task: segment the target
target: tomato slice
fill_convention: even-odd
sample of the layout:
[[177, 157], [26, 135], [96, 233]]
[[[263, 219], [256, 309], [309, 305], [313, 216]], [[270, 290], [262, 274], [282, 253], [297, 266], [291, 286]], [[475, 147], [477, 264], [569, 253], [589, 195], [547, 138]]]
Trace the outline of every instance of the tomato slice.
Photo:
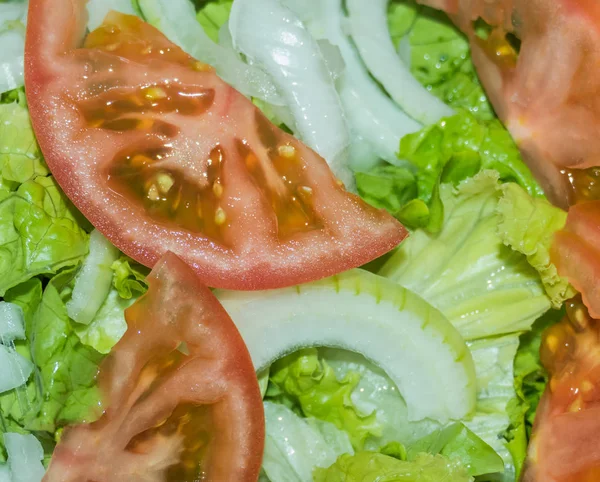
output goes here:
[[523, 482], [597, 482], [600, 478], [600, 321], [591, 319], [582, 303], [575, 301], [568, 306], [568, 318], [553, 327], [545, 334], [541, 353], [543, 362], [550, 374], [550, 381], [537, 413], [526, 466], [524, 471]]
[[127, 481], [256, 481], [260, 470], [264, 439], [264, 419], [261, 397], [255, 372], [247, 349], [233, 322], [208, 288], [202, 285], [192, 269], [175, 255], [168, 252], [158, 263], [148, 278], [149, 291], [125, 312], [129, 329], [100, 366], [99, 385], [104, 397], [105, 412], [97, 422], [67, 429], [55, 451], [44, 481], [84, 481], [104, 482]]
[[[597, 94], [600, 89], [600, 79], [597, 74], [597, 66], [600, 62], [600, 4], [595, 0], [425, 0], [421, 2], [446, 11], [471, 40], [472, 57], [483, 84], [498, 114], [513, 135], [530, 167], [553, 202], [564, 208], [582, 198], [574, 185], [578, 183], [577, 176], [587, 177], [579, 171], [600, 166], [600, 98]], [[474, 22], [480, 17], [493, 28], [485, 41], [476, 34]], [[597, 182], [594, 188], [596, 199], [600, 199], [600, 189]], [[520, 41], [520, 46], [515, 46], [515, 35]]]
[[600, 201], [592, 201], [578, 204], [570, 208], [565, 229], [556, 234], [552, 252], [552, 260], [556, 264], [560, 274], [568, 278], [571, 283], [583, 296], [583, 300], [589, 309], [591, 316], [600, 320]]
[[403, 227], [389, 215], [367, 205], [338, 184], [325, 161], [295, 138], [272, 125], [249, 100], [219, 79], [212, 68], [191, 58], [158, 31], [136, 17], [111, 12], [102, 26], [84, 39], [86, 0], [31, 0], [26, 41], [26, 88], [33, 125], [45, 159], [62, 188], [84, 215], [120, 249], [144, 265], [153, 266], [166, 251], [173, 251], [190, 264], [208, 286], [235, 289], [260, 289], [285, 286], [315, 280], [365, 263], [395, 247], [407, 235]]

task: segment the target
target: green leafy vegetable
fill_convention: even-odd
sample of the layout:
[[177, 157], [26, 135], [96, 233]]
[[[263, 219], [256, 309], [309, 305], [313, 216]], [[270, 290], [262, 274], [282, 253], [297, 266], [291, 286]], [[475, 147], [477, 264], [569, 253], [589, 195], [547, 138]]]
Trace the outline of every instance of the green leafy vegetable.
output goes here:
[[325, 361], [319, 360], [317, 349], [304, 349], [279, 360], [271, 366], [270, 383], [266, 399], [280, 402], [296, 408], [306, 417], [312, 417], [325, 421], [330, 422], [338, 428], [344, 430], [350, 435], [352, 446], [358, 449], [362, 448], [368, 436], [379, 436], [382, 430], [376, 419], [375, 414], [365, 415], [358, 411], [351, 399], [351, 394], [359, 382], [359, 376], [355, 373], [348, 373], [345, 378], [338, 380], [333, 370]]
[[207, 3], [204, 7], [199, 10], [197, 14], [197, 19], [208, 36], [215, 42], [219, 42], [219, 29], [228, 21], [233, 2], [232, 0], [219, 0]]
[[88, 236], [78, 224], [72, 206], [51, 177], [39, 177], [24, 183], [13, 193], [0, 197], [0, 295], [4, 295], [5, 291], [39, 274], [55, 274], [59, 269], [79, 263], [88, 251]]
[[516, 394], [507, 407], [511, 423], [505, 435], [508, 441], [508, 447], [515, 463], [517, 480], [518, 480], [526, 455], [528, 442], [538, 405], [548, 381], [548, 375], [541, 363], [539, 353], [544, 330], [559, 321], [565, 314], [561, 311], [550, 311], [548, 314], [538, 320], [531, 331], [521, 336], [520, 343], [514, 363], [514, 385]]
[[44, 291], [40, 305], [34, 317], [31, 350], [33, 359], [39, 370], [39, 375], [43, 389], [40, 409], [32, 420], [32, 411], [27, 414], [26, 428], [30, 430], [40, 430], [53, 433], [58, 427], [68, 423], [94, 419], [98, 415], [99, 403], [99, 394], [96, 384], [96, 376], [102, 355], [95, 350], [82, 344], [73, 329], [67, 313], [66, 307], [60, 293], [65, 286], [72, 281], [73, 271], [66, 271], [54, 277]]
[[415, 231], [400, 247], [382, 268], [380, 274], [393, 280], [419, 294], [443, 313], [467, 340], [528, 330], [536, 319], [548, 310], [551, 305], [538, 274], [529, 264], [525, 256], [505, 246], [498, 233], [499, 217], [497, 213], [498, 203], [502, 195], [497, 173], [485, 171], [462, 183], [456, 189], [450, 184], [443, 184], [440, 189], [440, 197], [444, 207], [444, 216], [441, 231], [435, 235], [422, 230]]
[[19, 185], [38, 176], [46, 176], [49, 172], [40, 151], [32, 129], [27, 108], [20, 102], [0, 104], [0, 170], [2, 178], [12, 187], [16, 189]]
[[550, 250], [554, 233], [561, 229], [565, 226], [567, 214], [544, 199], [532, 198], [518, 186], [513, 184], [507, 184], [502, 187], [503, 195], [498, 204], [498, 211], [500, 219], [499, 230], [505, 244], [527, 256], [528, 261], [539, 273], [547, 294], [555, 308], [559, 308], [565, 300], [575, 295], [575, 290], [571, 287], [566, 279], [559, 276], [557, 269], [550, 259]]
[[145, 279], [150, 270], [143, 266], [124, 256], [122, 256], [113, 263], [111, 267], [114, 273], [113, 278], [113, 285], [120, 297], [127, 300], [138, 297], [146, 292], [148, 287]]
[[481, 121], [468, 112], [464, 111], [402, 138], [398, 157], [409, 164], [403, 166], [381, 165], [366, 173], [355, 173], [358, 193], [370, 204], [388, 211], [411, 229], [421, 228], [433, 233], [438, 232], [443, 221], [443, 205], [440, 198], [440, 186], [444, 184], [456, 185], [483, 170], [492, 169], [498, 172], [501, 181], [519, 183], [530, 195], [537, 196], [543, 193], [523, 161], [518, 150], [511, 137], [498, 120]]
[[388, 14], [388, 23], [393, 40], [399, 47], [401, 55], [410, 66], [412, 74], [427, 88], [449, 105], [455, 108], [468, 110], [480, 119], [489, 120], [496, 117], [480, 83], [471, 60], [468, 40], [452, 23], [445, 14], [427, 7], [417, 6], [413, 1], [395, 1], [390, 3]]
[[311, 418], [306, 419], [299, 416], [283, 405], [264, 401], [266, 428], [265, 450], [263, 458], [263, 469], [271, 481], [279, 481], [312, 482], [312, 472], [315, 467], [327, 467], [334, 463], [339, 455], [346, 453], [354, 453], [347, 433], [338, 429], [331, 423]]
[[466, 467], [468, 475], [475, 476], [504, 471], [504, 464], [501, 457], [489, 446], [463, 424], [455, 423], [426, 436], [409, 447], [407, 455], [409, 461], [417, 458], [419, 453], [426, 453], [434, 455], [440, 454]]
[[374, 452], [360, 452], [354, 455], [345, 454], [339, 457], [335, 464], [328, 468], [315, 470], [315, 482], [454, 482], [468, 482], [473, 480], [467, 473], [465, 469], [457, 465], [441, 455], [420, 454], [414, 461], [403, 461], [393, 457]]
[[438, 124], [428, 126], [418, 132], [404, 136], [400, 144], [399, 158], [408, 161], [417, 168], [418, 190], [419, 198], [426, 201], [430, 199], [439, 180], [456, 185], [469, 177], [484, 169], [492, 169], [498, 172], [502, 181], [511, 181], [520, 184], [532, 195], [542, 195], [541, 191], [528, 168], [522, 160], [518, 149], [508, 132], [497, 120], [481, 121], [466, 111], [441, 120]]

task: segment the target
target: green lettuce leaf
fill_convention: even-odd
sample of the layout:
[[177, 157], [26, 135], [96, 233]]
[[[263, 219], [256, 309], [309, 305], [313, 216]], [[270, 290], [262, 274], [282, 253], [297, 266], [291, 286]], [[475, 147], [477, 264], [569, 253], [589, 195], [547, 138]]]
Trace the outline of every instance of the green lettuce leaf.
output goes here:
[[548, 375], [541, 363], [539, 355], [543, 332], [549, 327], [561, 320], [565, 312], [553, 310], [537, 321], [531, 331], [521, 336], [520, 343], [514, 362], [514, 387], [516, 392], [515, 396], [510, 402], [507, 409], [510, 420], [510, 425], [504, 435], [508, 441], [508, 447], [514, 460], [516, 471], [516, 479], [518, 480], [527, 452], [527, 447], [534, 421], [537, 408], [548, 381]]
[[513, 364], [519, 343], [519, 334], [509, 335], [476, 340], [468, 343], [472, 355], [476, 365], [477, 381], [477, 403], [475, 415], [470, 419], [464, 421], [465, 425], [492, 448], [502, 459], [504, 463], [504, 473], [495, 475], [494, 481], [515, 482], [515, 464], [506, 439], [503, 435], [510, 426], [510, 418], [507, 411], [515, 396]]
[[527, 256], [528, 261], [539, 273], [547, 294], [555, 308], [559, 308], [565, 300], [575, 295], [575, 291], [565, 278], [560, 277], [555, 266], [550, 259], [550, 248], [552, 244], [554, 234], [565, 226], [567, 213], [551, 204], [544, 199], [532, 198], [516, 184], [507, 184], [502, 187], [503, 194], [498, 205], [498, 211], [500, 219], [499, 230], [505, 244]]
[[413, 232], [378, 273], [392, 279], [415, 292], [437, 308], [454, 324], [466, 340], [471, 340], [528, 330], [534, 322], [551, 307], [550, 299], [546, 295], [543, 284], [536, 270], [530, 266], [524, 255], [507, 247], [498, 233], [499, 219], [497, 207], [502, 194], [498, 180], [498, 174], [493, 171], [484, 171], [460, 184], [456, 189], [450, 184], [443, 184], [440, 189], [444, 210], [444, 215], [441, 232], [433, 234], [420, 230]]
[[496, 170], [503, 182], [515, 182], [521, 185], [532, 195], [542, 195], [541, 189], [522, 160], [518, 149], [510, 135], [498, 120], [481, 121], [468, 112], [464, 111], [450, 117], [443, 119], [438, 123], [426, 127], [420, 131], [403, 137], [400, 144], [399, 158], [410, 162], [417, 170], [418, 188], [419, 198], [426, 200], [430, 198], [438, 181], [456, 184], [474, 175], [481, 170], [490, 169]]
[[206, 33], [213, 41], [218, 43], [219, 39], [219, 29], [228, 21], [233, 2], [232, 0], [218, 0], [207, 3], [204, 7], [199, 10], [197, 14], [197, 19]]
[[356, 373], [348, 373], [343, 379], [338, 380], [333, 369], [324, 361], [319, 359], [317, 349], [304, 349], [279, 360], [271, 366], [269, 387], [265, 399], [282, 403], [294, 408], [306, 417], [310, 417], [329, 422], [348, 433], [354, 448], [361, 449], [369, 436], [381, 436], [381, 427], [377, 422], [375, 414], [363, 414], [356, 408], [350, 396], [359, 382], [360, 376]]
[[0, 295], [4, 295], [7, 290], [39, 274], [52, 274], [65, 267], [75, 265], [80, 262], [87, 253], [88, 245], [88, 235], [79, 225], [73, 207], [58, 187], [52, 177], [38, 177], [21, 184], [15, 193], [11, 193], [0, 199]]
[[430, 125], [415, 133], [404, 136], [401, 141], [398, 157], [408, 164], [403, 166], [378, 166], [366, 173], [359, 172], [355, 174], [358, 192], [364, 200], [376, 207], [385, 209], [411, 229], [421, 228], [433, 233], [439, 232], [443, 219], [443, 204], [440, 197], [441, 184], [456, 185], [483, 170], [493, 169], [498, 172], [501, 182], [517, 182], [532, 196], [542, 196], [542, 191], [521, 158], [519, 151], [511, 137], [498, 120], [480, 121], [469, 112], [463, 111], [436, 124]]
[[136, 299], [123, 299], [116, 290], [111, 290], [92, 321], [88, 325], [74, 324], [73, 329], [82, 343], [90, 347], [103, 354], [108, 354], [112, 348], [121, 338], [127, 330], [127, 325], [124, 314], [124, 311], [134, 303]]
[[33, 419], [31, 411], [27, 416], [26, 429], [53, 432], [59, 427], [69, 423], [94, 420], [99, 414], [100, 398], [96, 383], [98, 366], [103, 357], [95, 350], [82, 344], [72, 327], [72, 323], [68, 316], [65, 303], [60, 294], [63, 288], [72, 281], [74, 274], [72, 269], [54, 277], [45, 288], [40, 305], [34, 317], [31, 350], [33, 359], [39, 370], [39, 375], [43, 389], [40, 408]]
[[468, 110], [480, 119], [489, 120], [495, 117], [493, 109], [481, 85], [471, 60], [469, 43], [465, 36], [455, 27], [445, 14], [427, 7], [418, 6], [412, 1], [395, 1], [390, 3], [388, 13], [388, 23], [392, 37], [406, 63], [410, 65], [412, 74], [423, 85], [447, 104], [455, 108]]
[[403, 461], [377, 452], [360, 452], [354, 455], [345, 454], [339, 457], [335, 464], [326, 469], [315, 469], [315, 482], [451, 482], [468, 482], [473, 480], [464, 468], [450, 461], [442, 455], [419, 454], [414, 461]]
[[[93, 420], [99, 414], [100, 404], [99, 392], [96, 386], [96, 377], [102, 354], [82, 344], [73, 330], [60, 292], [73, 278], [72, 270], [57, 275], [48, 283], [41, 298], [34, 301], [39, 305], [33, 317], [28, 336], [28, 348], [36, 367], [36, 376], [31, 378], [24, 390], [14, 390], [0, 396], [0, 412], [4, 420], [9, 420], [13, 429], [17, 426], [24, 432], [40, 431], [52, 434], [59, 428], [67, 424]], [[38, 288], [32, 284], [27, 296], [33, 299], [39, 293]]]
[[435, 455], [440, 454], [466, 468], [468, 475], [475, 476], [500, 472], [504, 471], [504, 464], [502, 459], [493, 449], [470, 430], [463, 423], [455, 423], [436, 431], [426, 436], [409, 447], [407, 452], [408, 460], [415, 460], [421, 452]]
[[127, 300], [139, 297], [147, 291], [148, 286], [145, 280], [150, 271], [149, 269], [139, 264], [125, 256], [121, 256], [118, 260], [113, 263], [111, 267], [114, 272], [113, 281], [113, 285], [120, 297]]
[[46, 176], [49, 172], [43, 159], [32, 129], [27, 108], [20, 102], [0, 104], [0, 172], [3, 179], [16, 189], [19, 185], [38, 176]]
[[278, 403], [264, 402], [266, 428], [265, 449], [263, 459], [263, 470], [270, 480], [277, 481], [312, 482], [312, 472], [315, 467], [327, 468], [334, 463], [339, 455], [346, 453], [354, 453], [347, 433], [336, 428], [333, 424], [312, 418], [305, 419], [297, 415], [290, 409]]

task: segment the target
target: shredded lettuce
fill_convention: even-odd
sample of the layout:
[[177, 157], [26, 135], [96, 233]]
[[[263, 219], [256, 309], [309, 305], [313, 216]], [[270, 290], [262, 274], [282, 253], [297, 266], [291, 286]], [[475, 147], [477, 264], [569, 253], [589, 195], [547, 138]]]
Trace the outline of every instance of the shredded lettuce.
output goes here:
[[479, 119], [488, 120], [495, 118], [493, 109], [480, 83], [471, 60], [468, 40], [451, 22], [443, 13], [427, 7], [419, 6], [413, 0], [391, 1], [388, 7], [388, 24], [391, 36], [399, 51], [400, 57], [410, 68], [412, 74], [423, 86], [453, 108], [468, 110]]
[[213, 42], [218, 43], [219, 41], [219, 32], [222, 26], [226, 24], [229, 18], [233, 1], [231, 0], [217, 0], [206, 4], [199, 10], [196, 17], [198, 21], [208, 36]]
[[312, 418], [302, 418], [284, 405], [264, 401], [266, 429], [265, 449], [263, 459], [263, 470], [270, 480], [277, 482], [313, 482], [312, 473], [314, 468], [319, 467], [325, 468], [335, 463], [338, 456], [346, 453], [353, 454], [354, 452], [347, 433], [338, 429], [331, 423]]
[[319, 359], [317, 348], [301, 350], [279, 360], [271, 366], [269, 387], [267, 392], [266, 399], [282, 403], [295, 408], [306, 417], [312, 417], [329, 422], [348, 433], [353, 447], [360, 450], [369, 436], [381, 436], [381, 427], [377, 422], [375, 414], [364, 414], [359, 411], [351, 400], [351, 395], [358, 383], [360, 377], [355, 373], [350, 373], [339, 381], [332, 368], [324, 361]]
[[4, 104], [0, 104], [0, 171], [4, 184], [14, 189], [19, 185], [38, 176], [46, 176], [49, 172], [37, 144], [30, 121], [28, 112], [23, 100]]
[[410, 166], [378, 166], [368, 172], [356, 172], [357, 190], [366, 201], [377, 207], [386, 209], [411, 229], [424, 228], [433, 233], [440, 231], [443, 218], [443, 207], [439, 196], [440, 184], [449, 183], [456, 185], [483, 170], [492, 169], [498, 172], [502, 182], [518, 182], [530, 195], [538, 196], [543, 193], [523, 161], [513, 140], [498, 120], [481, 121], [466, 110], [402, 138], [398, 154], [399, 158], [409, 162]]
[[502, 188], [502, 196], [498, 205], [498, 211], [500, 220], [499, 231], [505, 244], [513, 249], [526, 255], [528, 261], [538, 272], [554, 308], [559, 308], [565, 300], [575, 295], [575, 291], [565, 278], [560, 277], [555, 266], [550, 259], [550, 248], [552, 244], [554, 234], [565, 226], [567, 213], [553, 206], [546, 199], [532, 198], [518, 186], [513, 184], [504, 184]]
[[122, 299], [130, 299], [135, 296], [139, 296], [147, 291], [148, 286], [145, 280], [151, 270], [126, 257], [122, 256], [113, 263], [111, 267], [114, 273], [113, 280], [113, 285]]
[[408, 460], [414, 460], [418, 458], [418, 454], [423, 453], [434, 455], [440, 454], [465, 468], [469, 476], [476, 476], [501, 472], [505, 469], [502, 458], [488, 445], [462, 423], [454, 423], [444, 428], [434, 431], [413, 444], [408, 448], [407, 455]]
[[418, 229], [406, 240], [380, 271], [381, 275], [388, 277], [419, 294], [445, 314], [467, 340], [528, 330], [536, 320], [551, 307], [551, 301], [546, 294], [538, 272], [529, 264], [525, 255], [506, 246], [499, 232], [498, 204], [503, 192], [498, 181], [498, 174], [492, 171], [484, 171], [455, 188], [450, 184], [442, 184], [441, 189], [441, 199], [444, 205], [444, 219], [441, 231], [434, 235]]
[[507, 445], [514, 460], [516, 471], [516, 480], [519, 480], [520, 473], [527, 453], [527, 447], [534, 421], [537, 408], [548, 381], [548, 375], [541, 362], [539, 354], [544, 330], [558, 322], [564, 315], [564, 311], [551, 311], [536, 322], [531, 331], [522, 335], [514, 364], [514, 387], [517, 395], [508, 403], [507, 411], [510, 418], [510, 425], [504, 435], [508, 441]]
[[503, 182], [515, 182], [521, 185], [532, 195], [541, 195], [542, 191], [522, 159], [518, 149], [507, 130], [497, 120], [481, 121], [468, 112], [464, 111], [454, 116], [443, 119], [438, 123], [426, 127], [417, 133], [406, 135], [401, 141], [398, 156], [402, 159], [408, 160], [417, 170], [419, 196], [425, 200], [430, 198], [438, 181], [451, 183], [455, 185], [482, 170], [489, 169], [497, 170]]
[[375, 452], [360, 452], [353, 455], [346, 454], [339, 457], [335, 464], [326, 469], [315, 469], [315, 482], [454, 482], [469, 482], [473, 480], [463, 467], [452, 462], [441, 455], [420, 454], [414, 461], [404, 461], [390, 456]]
[[78, 223], [72, 206], [51, 177], [38, 177], [22, 184], [16, 191], [5, 196], [0, 202], [0, 295], [4, 294], [6, 290], [39, 274], [55, 274], [59, 269], [79, 263], [87, 253], [88, 236]]

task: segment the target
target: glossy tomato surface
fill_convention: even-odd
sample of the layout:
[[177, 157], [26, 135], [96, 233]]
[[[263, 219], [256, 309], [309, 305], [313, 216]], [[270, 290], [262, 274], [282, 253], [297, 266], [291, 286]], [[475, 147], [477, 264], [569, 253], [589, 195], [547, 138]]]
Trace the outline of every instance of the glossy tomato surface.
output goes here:
[[59, 482], [93, 481], [97, 482], [174, 481], [180, 482], [209, 481], [256, 482], [262, 460], [265, 428], [261, 394], [250, 356], [233, 322], [208, 288], [202, 285], [191, 268], [170, 252], [156, 266], [148, 278], [150, 290], [125, 312], [128, 330], [99, 368], [99, 381], [105, 412], [97, 422], [66, 429], [54, 453], [44, 482]]
[[252, 102], [221, 80], [210, 67], [191, 58], [157, 30], [136, 17], [111, 13], [100, 28], [86, 36], [86, 0], [31, 0], [26, 41], [26, 92], [34, 129], [46, 161], [61, 187], [83, 214], [121, 250], [143, 264], [152, 267], [165, 252], [172, 251], [189, 263], [208, 286], [233, 289], [265, 289], [311, 281], [366, 263], [396, 246], [407, 233], [390, 215], [369, 206], [340, 186], [324, 160], [289, 134], [271, 124]]
[[[600, 154], [600, 78], [597, 73], [600, 62], [600, 4], [595, 0], [422, 0], [422, 3], [445, 10], [471, 40], [472, 56], [480, 77], [497, 113], [511, 132], [529, 165], [551, 199], [563, 208], [580, 200], [593, 198], [600, 199], [600, 187], [596, 184], [590, 187], [589, 182], [600, 179]], [[475, 21], [483, 19], [491, 28], [485, 39], [476, 32]]]
[[542, 360], [550, 375], [550, 380], [537, 412], [536, 419], [522, 482], [597, 482], [600, 478], [600, 321], [592, 319], [581, 302], [576, 300], [568, 304], [568, 317], [548, 330], [544, 337], [541, 353]]

